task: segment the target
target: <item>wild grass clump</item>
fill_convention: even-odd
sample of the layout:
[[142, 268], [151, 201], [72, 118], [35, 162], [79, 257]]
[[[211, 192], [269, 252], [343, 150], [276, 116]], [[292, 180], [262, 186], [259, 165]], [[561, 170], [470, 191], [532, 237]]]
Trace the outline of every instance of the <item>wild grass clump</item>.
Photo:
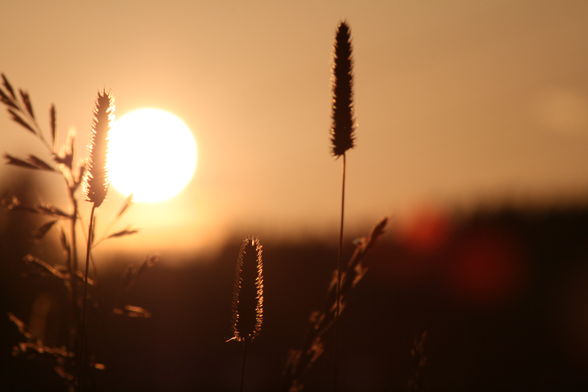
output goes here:
[[[68, 338], [62, 346], [50, 347], [31, 333], [24, 321], [11, 312], [8, 319], [15, 325], [23, 340], [14, 346], [13, 355], [24, 355], [28, 358], [51, 359], [56, 373], [64, 382], [66, 389], [79, 391], [90, 386], [96, 370], [102, 370], [106, 367], [97, 361], [91, 354], [88, 348], [86, 331], [87, 303], [89, 298], [93, 299], [91, 290], [97, 283], [89, 277], [91, 250], [103, 241], [137, 233], [136, 229], [129, 228], [108, 232], [131, 206], [131, 198], [127, 198], [100, 241], [94, 242], [94, 209], [103, 203], [108, 187], [107, 174], [105, 169], [107, 140], [107, 132], [113, 117], [112, 96], [104, 91], [98, 94], [92, 127], [90, 160], [89, 167], [84, 159], [77, 159], [75, 148], [76, 133], [71, 131], [62, 145], [58, 147], [58, 130], [57, 111], [53, 103], [48, 110], [48, 132], [41, 126], [29, 94], [24, 90], [14, 88], [6, 76], [1, 74], [2, 84], [0, 88], [0, 102], [6, 109], [12, 121], [26, 133], [32, 135], [46, 148], [46, 158], [31, 154], [21, 157], [7, 153], [3, 156], [8, 165], [39, 172], [56, 174], [62, 178], [68, 202], [66, 206], [53, 205], [42, 201], [32, 204], [25, 203], [19, 195], [11, 195], [3, 200], [2, 205], [10, 211], [25, 211], [46, 219], [40, 226], [33, 230], [32, 236], [37, 240], [45, 239], [50, 231], [59, 229], [59, 242], [65, 256], [61, 262], [49, 260], [43, 255], [26, 254], [22, 259], [27, 268], [41, 272], [41, 275], [62, 282], [68, 294], [71, 312], [70, 323], [64, 320], [62, 327], [68, 331]], [[83, 226], [80, 214], [80, 201], [83, 198], [93, 203], [87, 238], [85, 268], [81, 269], [78, 253], [79, 231]], [[113, 309], [113, 313], [132, 317], [150, 315], [148, 311], [138, 306], [128, 305], [118, 309]], [[128, 280], [133, 281], [140, 273], [130, 274]], [[84, 181], [84, 191], [80, 193], [80, 187]], [[153, 262], [144, 263], [150, 267]]]
[[[57, 150], [57, 113], [53, 104], [49, 110], [49, 133], [39, 126], [29, 93], [14, 88], [3, 74], [0, 101], [6, 108], [11, 119], [22, 129], [36, 137], [47, 149], [47, 158], [31, 154], [24, 157], [5, 154], [6, 164], [30, 170], [57, 173], [63, 178], [69, 203], [67, 207], [57, 206], [41, 202], [31, 205], [24, 203], [15, 194], [3, 202], [8, 209], [26, 211], [46, 218], [42, 225], [34, 230], [33, 236], [39, 240], [45, 238], [48, 232], [59, 228], [61, 246], [66, 256], [62, 263], [46, 260], [40, 255], [27, 255], [24, 259], [25, 264], [61, 281], [67, 290], [71, 307], [71, 325], [64, 326], [70, 331], [69, 340], [61, 347], [49, 347], [31, 333], [27, 325], [14, 314], [8, 315], [22, 336], [22, 341], [15, 346], [15, 354], [34, 353], [38, 357], [52, 357], [55, 371], [64, 381], [69, 390], [80, 391], [93, 388], [94, 372], [105, 367], [92, 356], [88, 336], [89, 302], [94, 302], [92, 288], [98, 284], [89, 276], [93, 249], [105, 240], [135, 234], [137, 230], [129, 227], [109, 233], [111, 225], [101, 239], [95, 240], [95, 212], [105, 201], [109, 186], [106, 164], [108, 134], [114, 115], [113, 97], [104, 91], [98, 93], [91, 129], [89, 159], [87, 164], [75, 157], [75, 134], [70, 133], [65, 143]], [[334, 43], [332, 101], [332, 125], [329, 131], [332, 155], [337, 159], [342, 157], [342, 171], [337, 260], [332, 276], [327, 286], [327, 298], [324, 308], [311, 313], [309, 331], [298, 349], [290, 350], [285, 370], [285, 391], [300, 392], [304, 386], [303, 377], [323, 354], [327, 347], [327, 334], [333, 329], [333, 390], [338, 388], [338, 342], [337, 325], [348, 299], [367, 272], [367, 254], [384, 232], [388, 219], [381, 220], [368, 235], [355, 241], [355, 249], [344, 265], [343, 246], [344, 237], [347, 152], [356, 145], [353, 91], [353, 63], [350, 27], [345, 21], [338, 25]], [[240, 391], [244, 390], [248, 347], [261, 332], [264, 313], [263, 249], [259, 239], [249, 236], [243, 241], [239, 253], [233, 291], [232, 316], [232, 336], [229, 340], [241, 344], [243, 349], [240, 382]], [[113, 314], [136, 318], [150, 318], [151, 312], [136, 305], [120, 305], [111, 310]], [[136, 278], [154, 263], [155, 259], [148, 258], [140, 267], [129, 269], [125, 275], [123, 287], [128, 288]], [[87, 229], [84, 268], [79, 264], [78, 249], [78, 230]], [[92, 205], [86, 229], [82, 224], [80, 204], [81, 197]], [[114, 219], [114, 223], [126, 212], [133, 201], [129, 196]], [[82, 183], [84, 192], [78, 192]]]
[[[327, 290], [327, 300], [324, 309], [312, 313], [310, 319], [310, 329], [300, 349], [290, 350], [284, 372], [285, 378], [285, 389], [289, 392], [297, 392], [302, 390], [304, 386], [302, 378], [325, 351], [327, 332], [333, 329], [334, 370], [333, 389], [337, 391], [338, 375], [338, 348], [337, 321], [345, 307], [346, 299], [368, 271], [365, 261], [368, 252], [384, 231], [387, 224], [387, 218], [380, 221], [368, 236], [355, 241], [355, 250], [342, 269], [344, 230], [346, 175], [346, 153], [355, 146], [355, 123], [353, 101], [353, 66], [350, 28], [346, 22], [341, 22], [338, 26], [334, 43], [332, 117], [332, 125], [330, 130], [331, 152], [336, 159], [342, 157], [342, 176], [339, 231], [337, 259], [334, 271]], [[256, 336], [261, 326], [262, 286], [261, 253], [259, 243], [252, 239], [246, 239], [243, 244], [238, 262], [237, 277], [235, 281], [233, 303], [233, 340], [242, 342], [244, 347], [241, 386], [242, 391], [247, 343]]]

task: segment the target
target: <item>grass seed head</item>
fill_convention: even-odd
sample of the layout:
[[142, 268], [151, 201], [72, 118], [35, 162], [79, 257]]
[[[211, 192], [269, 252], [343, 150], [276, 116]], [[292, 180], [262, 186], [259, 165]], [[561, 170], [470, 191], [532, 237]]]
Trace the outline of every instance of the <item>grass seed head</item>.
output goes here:
[[86, 200], [94, 203], [96, 207], [99, 207], [105, 198], [108, 190], [109, 184], [106, 166], [107, 146], [107, 139], [111, 124], [114, 118], [114, 98], [108, 93], [104, 91], [98, 93], [91, 132], [90, 151], [87, 174], [85, 178], [84, 185]]
[[233, 303], [233, 340], [240, 341], [251, 341], [260, 333], [263, 321], [263, 273], [262, 246], [259, 240], [253, 237], [249, 237], [244, 240], [241, 247], [237, 263], [237, 271], [234, 284]]
[[341, 156], [348, 150], [354, 147], [354, 137], [355, 126], [354, 121], [353, 98], [352, 51], [350, 29], [346, 22], [341, 22], [338, 26], [334, 48], [333, 85], [332, 120], [331, 134], [332, 152], [335, 157]]

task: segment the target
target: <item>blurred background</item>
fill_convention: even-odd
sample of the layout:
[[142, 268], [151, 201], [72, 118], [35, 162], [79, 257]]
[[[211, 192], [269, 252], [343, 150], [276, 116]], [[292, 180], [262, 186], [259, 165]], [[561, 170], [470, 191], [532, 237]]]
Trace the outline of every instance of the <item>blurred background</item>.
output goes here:
[[[17, 86], [29, 91], [41, 122], [47, 125], [49, 104], [57, 106], [59, 143], [71, 129], [76, 129], [79, 158], [85, 157], [96, 91], [105, 87], [116, 96], [117, 116], [141, 107], [157, 107], [178, 115], [189, 125], [198, 143], [199, 163], [193, 179], [181, 194], [161, 204], [134, 204], [119, 225], [141, 228], [140, 234], [106, 242], [95, 251], [101, 305], [93, 324], [95, 352], [108, 367], [98, 382], [107, 390], [236, 390], [241, 350], [223, 341], [230, 337], [231, 284], [241, 237], [258, 234], [266, 248], [266, 326], [250, 355], [250, 391], [280, 391], [282, 366], [289, 348], [296, 347], [305, 335], [310, 311], [322, 305], [336, 255], [340, 166], [329, 154], [332, 42], [338, 21], [348, 20], [353, 34], [357, 147], [348, 154], [347, 242], [366, 233], [381, 217], [391, 217], [390, 228], [369, 257], [370, 272], [356, 291], [343, 319], [342, 390], [382, 391], [406, 389], [418, 366], [410, 353], [415, 337], [428, 330], [425, 354], [429, 358], [421, 376], [422, 390], [575, 390], [588, 383], [588, 237], [588, 178], [582, 168], [588, 165], [588, 4], [583, 1], [369, 1], [275, 2], [133, 1], [3, 1], [0, 29], [1, 70]], [[31, 232], [43, 222], [26, 213], [1, 211], [0, 311], [14, 313], [28, 323], [46, 309], [38, 330], [49, 344], [63, 339], [63, 293], [43, 279], [27, 275], [21, 259], [26, 252], [41, 255], [53, 262], [61, 261], [58, 230], [51, 231], [42, 242], [32, 240]], [[9, 390], [58, 390], [59, 381], [47, 364], [10, 356], [19, 335], [2, 315], [1, 373]], [[57, 176], [4, 165], [0, 165], [0, 194], [67, 207], [65, 190]], [[46, 155], [41, 144], [2, 115], [0, 121], [2, 153]], [[136, 265], [155, 252], [161, 260], [129, 290], [122, 289], [121, 278], [127, 265]], [[108, 309], [128, 303], [144, 306], [153, 316], [145, 321], [111, 315]], [[308, 377], [308, 391], [326, 389], [329, 349]], [[125, 198], [113, 190], [98, 215], [99, 227], [117, 212]]]

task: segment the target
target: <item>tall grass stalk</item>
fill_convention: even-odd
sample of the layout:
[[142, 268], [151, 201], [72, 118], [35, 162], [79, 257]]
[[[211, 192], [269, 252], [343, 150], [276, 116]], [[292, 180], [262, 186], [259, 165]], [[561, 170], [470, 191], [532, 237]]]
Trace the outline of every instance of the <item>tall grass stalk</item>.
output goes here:
[[243, 347], [242, 360], [241, 370], [240, 385], [239, 391], [242, 392], [244, 391], [245, 383], [245, 373], [247, 358], [247, 339], [242, 342]]
[[338, 251], [336, 267], [336, 294], [334, 336], [334, 374], [333, 389], [337, 392], [338, 376], [339, 340], [337, 322], [341, 311], [340, 307], [341, 287], [341, 268], [343, 248], [345, 204], [346, 168], [346, 151], [354, 147], [355, 135], [354, 137], [355, 128], [353, 112], [353, 97], [352, 88], [353, 84], [352, 73], [352, 52], [350, 30], [346, 22], [341, 22], [338, 27], [334, 46], [333, 89], [332, 118], [333, 122], [331, 130], [332, 153], [337, 158], [342, 157], [342, 178], [339, 237], [338, 242]]
[[84, 191], [86, 200], [92, 203], [88, 230], [85, 265], [83, 288], [82, 309], [82, 345], [81, 358], [82, 368], [79, 373], [79, 382], [80, 390], [83, 390], [84, 386], [86, 369], [88, 365], [87, 303], [88, 280], [89, 266], [95, 226], [95, 210], [101, 205], [105, 198], [109, 187], [106, 165], [107, 145], [107, 138], [113, 116], [114, 107], [112, 97], [104, 91], [98, 94], [91, 135], [89, 168], [84, 183]]
[[233, 291], [232, 318], [232, 328], [233, 336], [229, 341], [233, 340], [239, 342], [243, 345], [241, 370], [240, 385], [239, 391], [243, 392], [245, 387], [245, 379], [248, 345], [258, 336], [261, 331], [263, 320], [263, 301], [264, 297], [263, 288], [263, 250], [260, 242], [257, 238], [251, 237], [245, 239], [241, 246], [238, 259]]
[[55, 347], [49, 347], [40, 342], [32, 343], [28, 337], [25, 323], [12, 314], [11, 319], [28, 341], [29, 349], [38, 353], [53, 353], [56, 363], [54, 369], [71, 387], [76, 388], [76, 377], [70, 376], [68, 364], [73, 362], [73, 368], [77, 370], [80, 359], [78, 355], [81, 342], [80, 332], [81, 324], [79, 307], [80, 301], [76, 228], [79, 217], [78, 203], [76, 194], [85, 172], [85, 164], [82, 162], [78, 164], [74, 161], [74, 147], [75, 135], [71, 131], [60, 151], [56, 147], [57, 125], [57, 114], [54, 104], [49, 107], [49, 142], [37, 119], [30, 95], [24, 90], [14, 88], [6, 76], [2, 74], [2, 86], [0, 86], [0, 101], [5, 107], [13, 122], [25, 131], [38, 139], [46, 149], [51, 159], [47, 161], [31, 153], [25, 158], [16, 157], [7, 153], [3, 155], [7, 164], [25, 169], [55, 173], [61, 176], [66, 187], [71, 207], [70, 213], [54, 205], [48, 204], [26, 205], [15, 195], [3, 203], [10, 210], [21, 210], [51, 219], [36, 230], [35, 239], [40, 240], [61, 220], [69, 221], [69, 237], [63, 227], [61, 231], [61, 244], [66, 254], [65, 262], [67, 274], [62, 274], [49, 263], [42, 259], [29, 254], [22, 259], [27, 263], [46, 272], [62, 281], [70, 293], [73, 323], [66, 351]]

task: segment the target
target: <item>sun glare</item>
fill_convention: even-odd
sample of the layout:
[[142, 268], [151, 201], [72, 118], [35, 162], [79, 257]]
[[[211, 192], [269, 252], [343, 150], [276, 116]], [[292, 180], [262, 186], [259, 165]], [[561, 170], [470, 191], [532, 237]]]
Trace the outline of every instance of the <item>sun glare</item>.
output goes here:
[[173, 197], [180, 193], [193, 177], [197, 163], [197, 148], [195, 139], [189, 127], [178, 117], [168, 112], [153, 108], [141, 108], [128, 113], [122, 116], [114, 122], [109, 136], [108, 167], [111, 184], [117, 191], [126, 196], [133, 193], [133, 201], [150, 203], [164, 201]]

